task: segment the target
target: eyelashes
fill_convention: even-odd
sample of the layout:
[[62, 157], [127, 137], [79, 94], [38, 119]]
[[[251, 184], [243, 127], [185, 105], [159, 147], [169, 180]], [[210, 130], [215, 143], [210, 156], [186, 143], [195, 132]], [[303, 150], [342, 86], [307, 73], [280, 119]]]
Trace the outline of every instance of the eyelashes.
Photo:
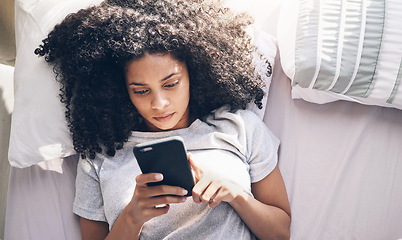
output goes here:
[[164, 87], [171, 88], [179, 84], [179, 80], [177, 80], [172, 83], [164, 85]]
[[[179, 84], [181, 82], [178, 80], [176, 80], [171, 83], [170, 83], [163, 85], [163, 88], [173, 88]], [[133, 90], [133, 93], [139, 95], [144, 95], [150, 92], [150, 89], [141, 89], [139, 90]]]

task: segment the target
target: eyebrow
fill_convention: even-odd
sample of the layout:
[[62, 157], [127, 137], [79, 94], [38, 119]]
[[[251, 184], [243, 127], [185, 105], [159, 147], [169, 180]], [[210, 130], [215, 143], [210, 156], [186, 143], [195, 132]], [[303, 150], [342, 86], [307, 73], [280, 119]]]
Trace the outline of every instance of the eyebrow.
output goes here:
[[[179, 74], [179, 72], [175, 72], [173, 73], [172, 73], [160, 80], [160, 82], [166, 81], [167, 80], [174, 76]], [[141, 86], [145, 86], [146, 84], [132, 82], [130, 83], [128, 84], [130, 85]]]

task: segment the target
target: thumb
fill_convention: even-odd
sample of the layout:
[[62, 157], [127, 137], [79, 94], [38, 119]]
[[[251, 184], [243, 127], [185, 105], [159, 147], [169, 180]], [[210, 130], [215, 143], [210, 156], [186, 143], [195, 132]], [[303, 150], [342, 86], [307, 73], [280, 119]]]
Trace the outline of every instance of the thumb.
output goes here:
[[191, 154], [188, 154], [188, 158], [191, 168], [193, 171], [196, 182], [198, 182], [201, 178], [203, 174], [203, 172], [194, 161], [192, 158]]

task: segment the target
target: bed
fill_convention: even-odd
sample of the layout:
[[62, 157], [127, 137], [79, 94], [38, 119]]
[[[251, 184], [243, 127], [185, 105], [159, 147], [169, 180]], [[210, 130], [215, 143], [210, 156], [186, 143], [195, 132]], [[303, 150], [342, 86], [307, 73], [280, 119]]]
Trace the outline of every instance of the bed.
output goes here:
[[[402, 239], [402, 144], [402, 115], [399, 92], [401, 50], [402, 43], [391, 41], [388, 35], [401, 36], [399, 31], [391, 31], [389, 26], [399, 21], [397, 12], [402, 8], [396, 1], [367, 1], [341, 1], [337, 4], [327, 5], [323, 1], [309, 0], [276, 0], [247, 2], [232, 1], [232, 7], [249, 11], [256, 19], [256, 25], [271, 36], [277, 49], [272, 56], [274, 65], [273, 76], [269, 83], [269, 92], [263, 120], [281, 142], [279, 153], [279, 166], [286, 184], [292, 212], [291, 239], [336, 240], [340, 239], [391, 240]], [[78, 218], [72, 213], [72, 205], [77, 159], [64, 136], [68, 133], [64, 125], [62, 110], [36, 118], [34, 113], [39, 109], [31, 106], [33, 116], [19, 103], [27, 100], [23, 90], [17, 86], [11, 133], [9, 158], [11, 165], [5, 231], [5, 239], [67, 239], [80, 239]], [[36, 1], [16, 0], [17, 20], [17, 59], [15, 67], [16, 85], [26, 81], [19, 69], [33, 63], [38, 64], [35, 59], [18, 57], [25, 51], [35, 46], [49, 29], [66, 14], [97, 1], [69, 1], [67, 11], [65, 2], [46, 4], [46, 0]], [[352, 51], [348, 41], [342, 44], [346, 48], [341, 54], [338, 45], [358, 28], [348, 21], [355, 18], [361, 9], [366, 9], [361, 19], [369, 19], [374, 15], [374, 20], [365, 22], [367, 26], [380, 24], [375, 17], [382, 13], [382, 33], [379, 44], [359, 42], [360, 52], [377, 47], [376, 72], [371, 74], [370, 84], [377, 77], [376, 85], [370, 85], [364, 96], [358, 90], [350, 91], [355, 85], [362, 86], [361, 82], [343, 84], [348, 90], [335, 90], [336, 86], [343, 85], [338, 80], [346, 70], [340, 67], [347, 60], [343, 55]], [[37, 29], [41, 34], [18, 39], [18, 33], [28, 25], [18, 25], [18, 20], [40, 16], [44, 22], [44, 6], [54, 14], [59, 13], [58, 18]], [[39, 137], [43, 130], [32, 130], [33, 126], [17, 125], [28, 116], [36, 119], [29, 119], [30, 123], [37, 121], [59, 121], [51, 131], [57, 135], [52, 138], [48, 136]], [[21, 150], [22, 141], [31, 135], [18, 136], [26, 127], [39, 146], [26, 145], [36, 149]], [[60, 108], [55, 91], [57, 87], [52, 85], [47, 89], [54, 94], [41, 100], [56, 99], [48, 109]], [[331, 22], [339, 12], [339, 19], [344, 19], [339, 26], [330, 25], [326, 29], [323, 22]], [[334, 80], [327, 84], [325, 80], [330, 71], [323, 68], [327, 65], [335, 69]], [[391, 72], [395, 81], [388, 87], [382, 82]], [[357, 76], [366, 70], [355, 67], [352, 75]], [[383, 64], [385, 57], [394, 64], [397, 70], [389, 68], [391, 64]], [[308, 28], [303, 20], [310, 19], [314, 27]], [[361, 58], [362, 63], [374, 58]], [[380, 95], [383, 91], [387, 92], [386, 98]], [[49, 77], [52, 69], [47, 69], [49, 75], [39, 75]], [[41, 149], [40, 144], [51, 147]], [[331, 34], [339, 37], [335, 39], [330, 38]], [[31, 37], [36, 41], [25, 42]], [[335, 54], [336, 58], [330, 58], [330, 54]], [[338, 34], [334, 34], [334, 29], [338, 29]], [[360, 28], [360, 36], [364, 35]]]

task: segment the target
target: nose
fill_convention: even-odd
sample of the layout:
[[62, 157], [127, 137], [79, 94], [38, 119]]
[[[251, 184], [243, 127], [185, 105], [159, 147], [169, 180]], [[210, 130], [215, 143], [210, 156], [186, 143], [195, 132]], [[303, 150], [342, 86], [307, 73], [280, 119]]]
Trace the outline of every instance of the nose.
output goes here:
[[153, 98], [151, 104], [152, 109], [156, 110], [160, 110], [168, 106], [169, 105], [169, 101], [165, 95], [161, 93], [156, 93]]

